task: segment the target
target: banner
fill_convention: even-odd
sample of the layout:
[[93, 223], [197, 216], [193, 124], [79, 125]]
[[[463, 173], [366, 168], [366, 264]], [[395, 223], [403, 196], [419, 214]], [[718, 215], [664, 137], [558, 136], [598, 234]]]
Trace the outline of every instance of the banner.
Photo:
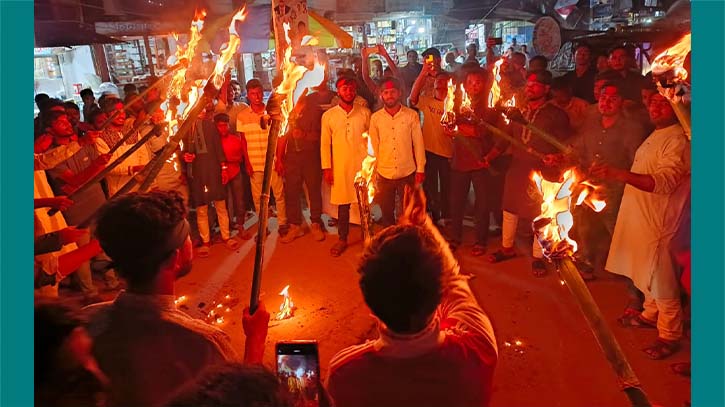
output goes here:
[[298, 47], [302, 39], [305, 35], [309, 35], [308, 16], [307, 4], [306, 0], [272, 0], [272, 12], [275, 36], [278, 44], [284, 44], [284, 31], [283, 24], [288, 23], [290, 27], [289, 34], [293, 47]]

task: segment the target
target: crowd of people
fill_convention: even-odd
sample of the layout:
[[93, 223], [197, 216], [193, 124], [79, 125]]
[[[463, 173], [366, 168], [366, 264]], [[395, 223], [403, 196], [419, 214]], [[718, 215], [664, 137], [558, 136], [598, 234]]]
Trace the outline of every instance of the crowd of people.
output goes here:
[[[456, 256], [465, 251], [495, 264], [522, 254], [516, 247], [517, 236], [541, 212], [541, 197], [533, 191], [532, 172], [557, 182], [567, 168], [577, 168], [607, 203], [600, 214], [585, 206], [574, 208], [574, 238], [581, 242], [575, 261], [585, 281], [607, 271], [628, 277], [631, 297], [619, 323], [627, 327], [656, 327], [656, 341], [643, 350], [653, 359], [666, 358], [679, 350], [684, 335], [681, 278], [689, 288], [689, 141], [668, 100], [657, 92], [653, 79], [640, 74], [628, 47], [609, 49], [606, 66], [595, 64], [592, 47], [581, 43], [575, 50], [575, 71], [554, 78], [546, 58], [513, 51], [504, 57], [500, 73], [501, 100], [515, 99], [525, 121], [570, 147], [565, 153], [488, 104], [493, 78], [493, 42], [489, 42], [489, 63], [482, 67], [474, 44], [460, 66], [432, 47], [421, 54], [409, 50], [407, 66], [397, 68], [383, 47], [368, 48], [335, 75], [333, 91], [326, 80], [299, 100], [290, 118], [289, 130], [271, 154], [266, 153], [271, 129], [261, 81], [227, 82], [221, 97], [208, 103], [175, 154], [164, 162], [149, 192], [128, 192], [143, 181], [144, 168], [166, 147], [172, 128], [167, 121], [188, 106], [188, 100], [163, 100], [156, 82], [144, 90], [124, 89], [124, 96], [83, 91], [83, 108], [38, 94], [35, 133], [36, 398], [44, 405], [177, 406], [246, 405], [290, 405], [289, 398], [272, 373], [252, 365], [261, 364], [269, 317], [263, 306], [242, 321], [248, 341], [241, 359], [224, 332], [175, 309], [174, 281], [190, 271], [193, 254], [209, 257], [211, 244], [218, 241], [231, 251], [255, 235], [249, 210], [259, 210], [266, 158], [275, 157], [270, 183], [279, 227], [280, 240], [287, 244], [307, 233], [322, 242], [336, 225], [337, 239], [329, 254], [340, 257], [348, 247], [351, 207], [357, 203], [354, 179], [368, 153], [375, 156], [375, 202], [381, 209], [378, 230], [364, 250], [358, 269], [363, 299], [379, 322], [379, 339], [343, 350], [333, 358], [321, 402], [344, 406], [397, 405], [488, 405], [498, 353], [492, 326], [460, 272]], [[460, 115], [455, 127], [441, 125], [449, 84], [462, 84], [473, 111]], [[55, 298], [66, 275], [82, 290], [86, 308], [81, 312]], [[548, 274], [541, 242], [528, 233], [532, 249], [531, 271], [537, 278]], [[100, 304], [92, 273], [102, 274], [108, 287], [126, 286], [115, 300]], [[476, 222], [471, 242], [467, 242], [462, 222], [468, 212]], [[334, 223], [323, 223], [323, 195], [334, 209]], [[492, 237], [500, 235], [500, 247], [490, 251]], [[460, 112], [462, 93], [458, 91], [454, 110]], [[471, 186], [476, 197], [469, 213]], [[121, 166], [107, 167], [121, 157]], [[302, 208], [309, 208], [309, 225]]]

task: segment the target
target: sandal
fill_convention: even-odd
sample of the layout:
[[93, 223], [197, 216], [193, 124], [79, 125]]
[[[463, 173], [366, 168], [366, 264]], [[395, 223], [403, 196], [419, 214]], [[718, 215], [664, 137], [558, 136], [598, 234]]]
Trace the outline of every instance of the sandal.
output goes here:
[[331, 256], [336, 257], [338, 257], [346, 250], [347, 246], [347, 242], [343, 240], [339, 240], [331, 247], [330, 252]]
[[197, 255], [201, 258], [205, 258], [209, 257], [210, 251], [210, 247], [209, 243], [202, 243], [202, 244], [197, 250]]
[[472, 256], [479, 257], [485, 254], [486, 250], [486, 248], [484, 245], [476, 243], [472, 248], [471, 252]]
[[233, 238], [230, 238], [224, 241], [224, 243], [225, 245], [228, 249], [233, 251], [239, 248], [240, 244], [237, 240]]
[[680, 350], [680, 345], [679, 341], [677, 342], [668, 341], [660, 338], [658, 338], [651, 346], [643, 349], [643, 350], [651, 359], [656, 360], [660, 360], [668, 357]]
[[536, 259], [532, 261], [532, 272], [535, 277], [543, 277], [547, 274], [547, 270], [546, 265], [544, 261], [540, 259]]
[[511, 252], [507, 252], [501, 249], [500, 249], [488, 256], [487, 259], [490, 263], [498, 263], [512, 258], [516, 256], [516, 253], [512, 251]]
[[670, 365], [670, 369], [671, 369], [673, 373], [683, 376], [690, 377], [691, 375], [691, 363], [689, 362], [681, 362], [679, 363], [674, 363]]
[[617, 319], [618, 323], [623, 327], [628, 328], [641, 328], [652, 329], [656, 328], [656, 321], [651, 321], [641, 316], [641, 313], [638, 313], [634, 315], [625, 315]]

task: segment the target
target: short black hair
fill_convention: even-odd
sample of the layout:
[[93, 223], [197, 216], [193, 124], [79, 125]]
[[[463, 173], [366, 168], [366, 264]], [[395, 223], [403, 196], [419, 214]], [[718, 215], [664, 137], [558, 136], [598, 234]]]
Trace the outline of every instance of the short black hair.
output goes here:
[[489, 75], [488, 71], [484, 69], [479, 66], [470, 66], [472, 67], [465, 69], [464, 80], [465, 80], [470, 76], [472, 75], [481, 77], [484, 81], [488, 81], [489, 77]]
[[436, 58], [440, 59], [441, 57], [440, 51], [436, 48], [432, 47], [427, 49], [422, 53], [423, 58], [425, 58], [429, 55], [431, 55], [435, 58]]
[[133, 93], [138, 93], [138, 90], [135, 84], [125, 84], [123, 88], [124, 94]]
[[249, 90], [255, 88], [262, 88], [263, 90], [263, 86], [260, 80], [256, 78], [253, 78], [246, 82], [246, 90]]
[[55, 299], [38, 299], [35, 304], [34, 315], [34, 368], [36, 386], [45, 382], [54, 371], [54, 360], [64, 342], [74, 329], [84, 326], [86, 320], [78, 308], [72, 305], [68, 301]]
[[441, 300], [443, 289], [442, 279], [445, 262], [445, 258], [442, 247], [430, 231], [419, 226], [403, 225], [395, 225], [385, 229], [375, 236], [363, 253], [358, 271], [361, 276], [359, 283], [366, 303], [376, 317], [394, 332], [403, 334], [418, 332], [423, 329], [437, 308]]
[[608, 51], [607, 55], [610, 56], [614, 51], [622, 49], [628, 57], [631, 55], [631, 52], [629, 48], [624, 45], [617, 45], [612, 47], [608, 50]]
[[161, 265], [172, 253], [157, 254], [158, 250], [166, 243], [175, 229], [186, 218], [186, 209], [183, 198], [177, 191], [153, 191], [146, 193], [131, 193], [111, 200], [101, 208], [97, 220], [96, 234], [103, 250], [112, 260], [117, 271], [132, 286], [146, 285], [155, 279]]
[[232, 85], [236, 85], [241, 87], [241, 85], [239, 81], [235, 80], [230, 80], [229, 84]]
[[621, 79], [621, 76], [616, 72], [611, 70], [607, 70], [597, 74], [595, 77], [595, 82], [602, 81], [612, 81]]
[[53, 126], [51, 125], [59, 118], [63, 116], [67, 116], [67, 113], [64, 111], [58, 111], [50, 110], [42, 113], [42, 119], [43, 129]]
[[276, 375], [261, 365], [249, 365], [233, 362], [229, 362], [211, 367], [201, 373], [197, 379], [181, 388], [165, 406], [170, 407], [242, 407], [251, 406], [290, 407], [294, 405], [291, 396], [280, 383]]
[[617, 89], [617, 93], [620, 97], [624, 97], [625, 91], [624, 85], [622, 81], [620, 80], [607, 80], [601, 87], [600, 94], [605, 88], [609, 87], [613, 87]]
[[44, 101], [50, 99], [50, 97], [48, 94], [44, 93], [39, 93], [35, 95], [34, 100], [36, 104], [40, 104]]
[[67, 109], [72, 109], [78, 111], [80, 111], [80, 109], [76, 103], [72, 101], [69, 101], [64, 103], [64, 107]]
[[217, 113], [213, 118], [213, 120], [215, 123], [220, 122], [224, 122], [229, 123], [230, 121], [230, 116], [226, 113]]
[[547, 58], [541, 55], [539, 55], [532, 57], [529, 61], [529, 66], [531, 66], [531, 64], [537, 61], [543, 63], [544, 67], [548, 67], [548, 64], [549, 62]]
[[92, 89], [90, 88], [86, 88], [80, 91], [80, 97], [83, 98], [86, 96], [94, 96], [95, 98], [95, 95]]
[[59, 99], [55, 98], [51, 98], [47, 99], [41, 100], [40, 105], [38, 106], [41, 111], [41, 113], [46, 112], [55, 107], [63, 107], [65, 110], [65, 102]]

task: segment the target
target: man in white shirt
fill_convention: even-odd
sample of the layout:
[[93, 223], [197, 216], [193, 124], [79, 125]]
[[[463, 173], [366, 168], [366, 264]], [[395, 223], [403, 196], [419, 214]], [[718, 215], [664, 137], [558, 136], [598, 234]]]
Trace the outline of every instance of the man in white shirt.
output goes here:
[[377, 183], [378, 191], [376, 197], [382, 210], [382, 223], [385, 227], [395, 224], [395, 206], [396, 194], [402, 198], [405, 185], [414, 185], [419, 186], [425, 180], [425, 151], [419, 115], [413, 110], [402, 105], [400, 101], [402, 93], [401, 83], [395, 78], [385, 78], [380, 86], [381, 97], [384, 103], [384, 108], [374, 113], [370, 120], [370, 136], [373, 150], [377, 159]]
[[331, 249], [331, 256], [338, 257], [347, 247], [347, 239], [349, 228], [351, 204], [357, 202], [354, 184], [356, 174], [361, 168], [363, 159], [367, 156], [367, 140], [363, 134], [368, 128], [371, 114], [368, 108], [355, 103], [357, 92], [357, 85], [354, 75], [343, 75], [338, 78], [336, 85], [340, 103], [326, 112], [322, 115], [321, 138], [321, 161], [324, 180], [331, 185], [331, 203], [338, 206], [338, 232], [339, 240]]

